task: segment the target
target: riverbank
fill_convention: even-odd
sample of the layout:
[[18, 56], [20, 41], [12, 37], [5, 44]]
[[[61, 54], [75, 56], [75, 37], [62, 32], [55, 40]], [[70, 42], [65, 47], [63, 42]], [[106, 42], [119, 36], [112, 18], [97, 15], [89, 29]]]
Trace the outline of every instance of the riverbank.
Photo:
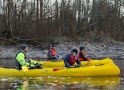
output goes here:
[[[63, 56], [63, 58], [66, 54], [70, 53], [70, 52], [72, 48], [77, 48], [78, 50], [80, 46], [84, 46], [86, 50], [87, 56], [87, 57], [94, 58], [104, 58], [108, 57], [113, 58], [124, 58], [124, 43], [122, 42], [118, 42], [113, 40], [103, 39], [101, 38], [97, 40], [95, 39], [90, 39], [85, 41], [77, 42], [64, 42], [57, 45], [57, 53]], [[16, 54], [20, 49], [19, 46], [14, 46], [11, 45], [7, 46], [0, 46], [0, 58], [6, 58], [4, 59], [14, 58]], [[37, 47], [31, 46], [29, 46], [29, 54], [30, 54], [32, 58], [36, 58], [40, 59], [42, 58], [46, 58], [47, 50], [43, 50]]]

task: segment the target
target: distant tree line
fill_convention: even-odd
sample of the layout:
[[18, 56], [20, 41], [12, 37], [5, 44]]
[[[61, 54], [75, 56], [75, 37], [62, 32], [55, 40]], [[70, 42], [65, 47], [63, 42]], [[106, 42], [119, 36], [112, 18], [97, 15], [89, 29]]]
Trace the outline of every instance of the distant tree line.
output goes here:
[[88, 38], [101, 37], [110, 38], [119, 41], [124, 41], [124, 1], [122, 0], [54, 0], [26, 0], [2, 0], [4, 1], [0, 1], [0, 29], [1, 35], [4, 31], [5, 30], [9, 30], [6, 32], [12, 35], [8, 36], [13, 40], [16, 38], [23, 39], [35, 39], [56, 37], [63, 37], [61, 36], [70, 37], [76, 37], [78, 36], [84, 38]]

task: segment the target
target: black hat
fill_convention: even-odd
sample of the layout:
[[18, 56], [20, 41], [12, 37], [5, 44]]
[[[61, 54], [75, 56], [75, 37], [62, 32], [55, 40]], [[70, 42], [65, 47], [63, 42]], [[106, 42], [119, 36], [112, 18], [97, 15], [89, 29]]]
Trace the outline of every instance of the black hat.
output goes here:
[[72, 49], [71, 52], [75, 52], [77, 55], [78, 51], [77, 49], [76, 49]]
[[23, 50], [28, 47], [26, 44], [22, 44], [21, 49]]
[[84, 50], [85, 49], [82, 45], [80, 48], [80, 50]]

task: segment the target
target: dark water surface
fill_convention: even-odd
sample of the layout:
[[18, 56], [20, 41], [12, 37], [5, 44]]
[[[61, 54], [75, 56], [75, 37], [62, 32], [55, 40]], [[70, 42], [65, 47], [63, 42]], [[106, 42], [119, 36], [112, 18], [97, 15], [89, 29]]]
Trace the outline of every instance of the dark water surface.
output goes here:
[[[118, 67], [120, 68], [121, 72], [120, 76], [114, 76], [96, 77], [51, 77], [53, 76], [45, 77], [34, 77], [16, 76], [12, 76], [10, 75], [6, 76], [0, 75], [0, 90], [124, 90], [124, 59], [113, 59], [113, 60]], [[1, 59], [0, 62], [0, 66], [3, 67], [15, 67], [15, 60], [9, 59]]]

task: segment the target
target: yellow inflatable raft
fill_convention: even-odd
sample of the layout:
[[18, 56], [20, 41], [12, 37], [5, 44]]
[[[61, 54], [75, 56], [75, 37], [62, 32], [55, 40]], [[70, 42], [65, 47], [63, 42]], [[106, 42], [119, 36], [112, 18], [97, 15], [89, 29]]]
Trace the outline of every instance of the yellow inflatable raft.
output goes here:
[[94, 66], [90, 66], [77, 68], [59, 68], [61, 67], [57, 68], [52, 68], [36, 69], [27, 69], [29, 70], [25, 72], [22, 70], [18, 71], [20, 70], [5, 68], [0, 68], [0, 75], [16, 75], [31, 76], [102, 76], [115, 75], [119, 75], [120, 73], [120, 69], [113, 63], [109, 63], [104, 65], [99, 66], [95, 66], [94, 64]]
[[[85, 66], [98, 65], [110, 63], [113, 63], [112, 59], [108, 58], [104, 58], [106, 59], [96, 60], [92, 60], [89, 62], [85, 61], [81, 61], [81, 66]], [[48, 62], [42, 61], [38, 62], [41, 64], [42, 64], [43, 67], [64, 67], [64, 61], [57, 62], [53, 62], [47, 61]]]

